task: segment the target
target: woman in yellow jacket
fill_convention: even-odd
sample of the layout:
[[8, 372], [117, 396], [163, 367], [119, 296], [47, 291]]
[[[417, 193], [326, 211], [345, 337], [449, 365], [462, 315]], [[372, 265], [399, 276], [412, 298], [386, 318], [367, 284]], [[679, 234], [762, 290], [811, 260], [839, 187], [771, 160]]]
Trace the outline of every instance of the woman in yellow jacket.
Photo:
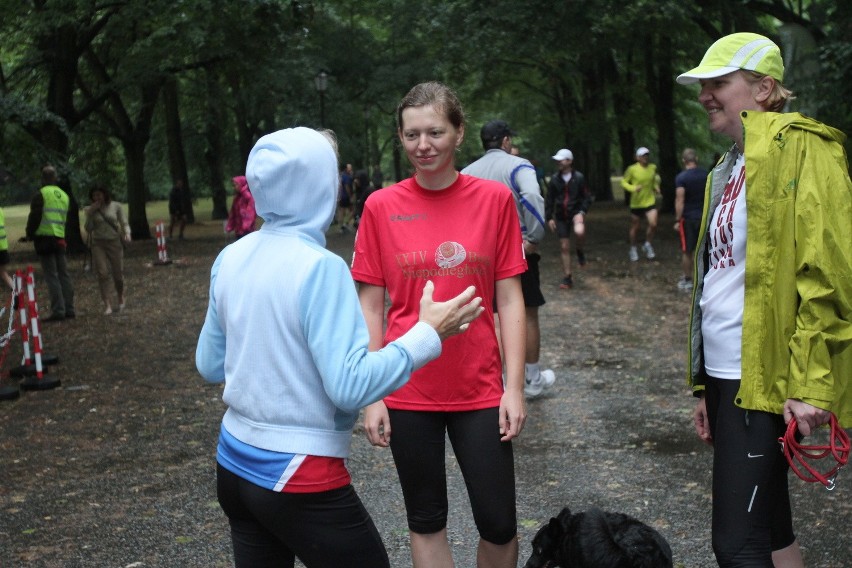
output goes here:
[[787, 480], [787, 464], [776, 441], [792, 419], [805, 437], [835, 414], [843, 427], [852, 427], [852, 253], [852, 190], [841, 132], [797, 113], [779, 114], [792, 93], [782, 86], [784, 68], [779, 49], [769, 38], [751, 33], [737, 33], [722, 38], [710, 47], [699, 66], [677, 77], [680, 84], [701, 83], [699, 101], [707, 111], [711, 131], [728, 135], [735, 143], [709, 176], [701, 233], [695, 256], [695, 285], [690, 323], [689, 380], [699, 401], [694, 416], [697, 434], [714, 448], [713, 481], [713, 546], [719, 566], [769, 566], [795, 568], [805, 565], [793, 531]]

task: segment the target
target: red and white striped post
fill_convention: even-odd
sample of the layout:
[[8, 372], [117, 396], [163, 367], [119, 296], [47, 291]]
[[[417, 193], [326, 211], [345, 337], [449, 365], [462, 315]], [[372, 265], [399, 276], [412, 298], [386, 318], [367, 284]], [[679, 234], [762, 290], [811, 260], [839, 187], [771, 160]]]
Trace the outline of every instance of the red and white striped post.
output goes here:
[[27, 297], [24, 291], [24, 278], [21, 270], [17, 270], [15, 277], [15, 290], [18, 300], [17, 302], [20, 320], [20, 331], [23, 349], [23, 353], [22, 366], [28, 366], [32, 364], [30, 353], [29, 338], [29, 327], [27, 319], [27, 305], [28, 307]]
[[41, 339], [39, 330], [38, 309], [35, 297], [33, 270], [29, 265], [27, 275], [27, 295], [30, 323], [33, 339], [33, 349], [36, 368], [36, 375], [39, 380], [43, 379], [44, 371], [42, 363], [42, 350]]
[[166, 240], [164, 232], [164, 225], [163, 221], [158, 221], [156, 225], [157, 252], [158, 256], [157, 261], [153, 264], [158, 265], [166, 265], [171, 263], [171, 260], [169, 259], [166, 245]]
[[[59, 379], [55, 377], [46, 377], [47, 371], [42, 362], [42, 346], [39, 326], [38, 309], [35, 292], [34, 271], [33, 266], [28, 266], [26, 279], [27, 289], [27, 308], [29, 319], [29, 323], [33, 339], [33, 352], [35, 364], [35, 375], [29, 374], [21, 383], [21, 389], [26, 390], [44, 390], [56, 388], [61, 384]], [[22, 336], [26, 326], [22, 324]], [[22, 311], [22, 322], [25, 314]]]
[[[4, 342], [0, 348], [0, 369], [5, 362], [12, 339], [15, 315], [13, 312], [16, 298], [18, 294], [18, 272], [13, 279], [13, 287], [8, 306], [9, 316], [8, 331], [3, 337]], [[13, 400], [20, 397], [20, 390], [16, 384], [0, 384], [0, 400]], [[0, 373], [0, 379], [6, 378], [6, 373]]]

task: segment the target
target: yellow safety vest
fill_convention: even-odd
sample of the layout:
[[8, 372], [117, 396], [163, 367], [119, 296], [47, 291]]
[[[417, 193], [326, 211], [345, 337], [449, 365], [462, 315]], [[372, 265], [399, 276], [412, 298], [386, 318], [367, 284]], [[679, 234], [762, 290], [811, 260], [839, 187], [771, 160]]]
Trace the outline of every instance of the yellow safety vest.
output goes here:
[[41, 221], [36, 231], [36, 236], [52, 236], [61, 239], [65, 237], [65, 228], [66, 218], [69, 207], [69, 197], [59, 186], [49, 185], [41, 188], [40, 191], [44, 202]]
[[5, 224], [5, 217], [4, 213], [2, 209], [0, 209], [0, 251], [5, 251], [9, 249], [8, 243], [8, 239]]

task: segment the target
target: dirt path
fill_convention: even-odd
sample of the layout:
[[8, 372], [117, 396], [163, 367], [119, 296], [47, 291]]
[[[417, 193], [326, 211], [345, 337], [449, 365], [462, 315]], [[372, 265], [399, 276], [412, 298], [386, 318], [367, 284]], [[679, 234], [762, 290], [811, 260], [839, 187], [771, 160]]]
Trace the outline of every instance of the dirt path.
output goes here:
[[[16, 401], [0, 402], [0, 567], [223, 567], [232, 565], [227, 524], [216, 501], [214, 478], [215, 443], [222, 412], [221, 387], [204, 384], [194, 369], [194, 347], [206, 307], [209, 266], [225, 241], [218, 221], [188, 228], [188, 240], [170, 244], [174, 265], [152, 267], [156, 254], [154, 242], [132, 243], [127, 263], [128, 309], [123, 313], [102, 317], [94, 277], [83, 272], [80, 260], [73, 263], [79, 316], [74, 320], [44, 327], [45, 348], [62, 360], [48, 372], [62, 381], [61, 389], [25, 393]], [[559, 382], [548, 395], [529, 404], [530, 422], [515, 446], [522, 559], [526, 558], [535, 529], [567, 504], [577, 512], [593, 505], [629, 513], [656, 526], [671, 543], [677, 565], [690, 568], [714, 566], [709, 545], [710, 453], [694, 436], [691, 425], [692, 400], [683, 381], [687, 296], [676, 289], [679, 265], [671, 218], [662, 216], [656, 261], [627, 261], [625, 209], [617, 203], [597, 204], [589, 217], [589, 266], [576, 274], [574, 290], [559, 291], [558, 242], [549, 235], [543, 246], [542, 276], [547, 304], [542, 310], [542, 362], [556, 370]], [[833, 494], [792, 478], [797, 524], [810, 568], [852, 567], [845, 527], [852, 523], [851, 477], [844, 471]], [[355, 485], [380, 528], [395, 567], [409, 566], [404, 511], [389, 452], [371, 449], [356, 430], [350, 464]], [[451, 455], [448, 462], [452, 500], [449, 531], [458, 567], [474, 567], [475, 530], [457, 468]], [[331, 232], [328, 246], [349, 260], [353, 236]], [[12, 344], [4, 371], [21, 359], [20, 344]], [[35, 262], [35, 258], [15, 253], [14, 263]]]

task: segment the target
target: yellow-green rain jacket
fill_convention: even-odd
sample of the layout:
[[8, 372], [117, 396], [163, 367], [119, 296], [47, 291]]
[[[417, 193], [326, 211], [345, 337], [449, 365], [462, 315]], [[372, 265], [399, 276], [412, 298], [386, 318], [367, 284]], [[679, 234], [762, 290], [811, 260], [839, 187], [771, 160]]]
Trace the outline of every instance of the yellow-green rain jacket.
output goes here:
[[[798, 399], [834, 413], [843, 427], [852, 427], [852, 192], [843, 133], [799, 113], [742, 112], [746, 177], [747, 230], [742, 347], [742, 379], [736, 402], [740, 407], [781, 414], [786, 398]], [[695, 255], [695, 284], [690, 318], [688, 380], [697, 396], [703, 391], [706, 375], [703, 362], [700, 301], [707, 262], [706, 251], [707, 227], [739, 153], [735, 145], [712, 171], [707, 181], [702, 227]]]

